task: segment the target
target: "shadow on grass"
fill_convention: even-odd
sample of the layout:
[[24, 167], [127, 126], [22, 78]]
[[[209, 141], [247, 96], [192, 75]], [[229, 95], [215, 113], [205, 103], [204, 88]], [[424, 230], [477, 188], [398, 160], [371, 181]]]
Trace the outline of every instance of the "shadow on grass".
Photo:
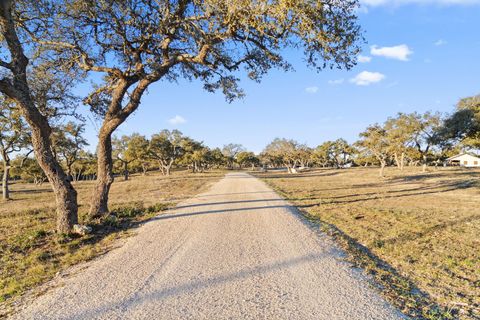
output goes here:
[[25, 193], [29, 194], [46, 193], [51, 193], [54, 191], [50, 188], [40, 188], [38, 189], [27, 189], [11, 190], [8, 192], [13, 193], [20, 193], [18, 194]]
[[[331, 196], [323, 198], [318, 202], [306, 205], [299, 205], [299, 207], [306, 208], [317, 206], [323, 204], [347, 204], [375, 200], [379, 200], [395, 198], [400, 198], [414, 196], [432, 194], [438, 194], [447, 192], [475, 187], [475, 183], [472, 181], [463, 182], [440, 183], [436, 185], [427, 187], [421, 187], [397, 190], [389, 190], [382, 193], [377, 192], [363, 193], [350, 194], [338, 196]], [[313, 197], [290, 199], [294, 201], [315, 200], [320, 199], [320, 196], [316, 196]], [[337, 200], [339, 199], [346, 199], [344, 200]]]
[[[431, 172], [420, 173], [413, 175], [400, 176], [392, 177], [388, 178], [389, 181], [394, 182], [409, 182], [420, 181], [428, 179], [432, 179], [446, 177], [452, 175], [452, 171], [437, 171]], [[453, 171], [456, 177], [461, 177], [480, 178], [480, 171], [475, 170], [463, 169], [458, 169]]]
[[322, 177], [339, 175], [340, 174], [344, 172], [340, 170], [335, 170], [335, 171], [332, 169], [326, 172], [317, 172], [311, 173], [307, 172], [303, 173], [297, 173], [291, 174], [284, 172], [286, 173], [280, 174], [274, 174], [266, 172], [267, 173], [254, 173], [255, 176], [259, 178], [268, 179], [280, 179], [307, 178]]

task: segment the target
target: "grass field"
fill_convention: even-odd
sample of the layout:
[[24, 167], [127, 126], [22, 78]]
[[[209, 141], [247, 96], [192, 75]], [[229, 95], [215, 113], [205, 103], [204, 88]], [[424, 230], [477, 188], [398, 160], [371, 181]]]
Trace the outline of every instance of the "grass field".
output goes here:
[[[48, 184], [37, 186], [33, 184], [19, 183], [12, 184], [12, 201], [0, 202], [0, 315], [5, 314], [13, 299], [29, 289], [52, 278], [57, 272], [77, 263], [88, 260], [109, 250], [116, 239], [128, 235], [135, 226], [178, 202], [204, 190], [212, 183], [225, 175], [221, 171], [198, 174], [192, 174], [182, 170], [167, 178], [156, 173], [150, 173], [146, 176], [134, 175], [127, 182], [118, 177], [112, 186], [110, 197], [110, 206], [114, 214], [105, 220], [89, 222], [94, 230], [92, 234], [72, 239], [61, 238], [54, 233], [55, 221], [54, 197]], [[88, 207], [88, 199], [94, 182], [79, 182], [74, 184], [78, 192], [80, 219], [83, 223]]]
[[[343, 239], [349, 247], [357, 247], [356, 259], [384, 285], [384, 292], [395, 304], [411, 314], [416, 312], [408, 309], [423, 308], [415, 300], [416, 287], [429, 295], [431, 299], [446, 310], [435, 315], [424, 310], [422, 316], [436, 318], [449, 317], [471, 319], [480, 317], [480, 171], [456, 168], [442, 168], [422, 174], [418, 168], [407, 168], [404, 173], [392, 168], [386, 169], [387, 178], [378, 178], [378, 170], [373, 168], [353, 168], [342, 170], [326, 169], [291, 175], [271, 172], [257, 174], [310, 217], [321, 221]], [[385, 285], [386, 281], [395, 282], [393, 286]], [[389, 271], [378, 270], [380, 265]], [[352, 246], [352, 241], [360, 246]], [[367, 260], [376, 260], [375, 256], [379, 258], [377, 262]], [[368, 250], [357, 250], [364, 247]]]

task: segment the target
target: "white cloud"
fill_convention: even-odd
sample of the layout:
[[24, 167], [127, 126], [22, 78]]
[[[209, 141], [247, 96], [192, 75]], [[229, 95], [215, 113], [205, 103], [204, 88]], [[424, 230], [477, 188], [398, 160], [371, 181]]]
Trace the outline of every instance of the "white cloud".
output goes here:
[[476, 5], [480, 4], [480, 0], [361, 0], [361, 4], [372, 7], [385, 6], [398, 6], [410, 4], [425, 5], [444, 5], [442, 6], [449, 5]]
[[448, 42], [442, 39], [437, 40], [434, 44], [436, 46], [440, 46], [448, 44], [446, 43]]
[[371, 57], [367, 56], [359, 55], [358, 58], [358, 62], [363, 63], [369, 63], [372, 59]]
[[182, 124], [186, 122], [186, 119], [179, 115], [176, 115], [176, 116], [168, 120], [169, 123], [173, 125], [175, 125]]
[[377, 45], [371, 46], [371, 54], [375, 56], [381, 56], [386, 58], [395, 59], [403, 61], [408, 61], [409, 59], [409, 55], [413, 54], [413, 52], [407, 45], [403, 44], [399, 45], [390, 47], [378, 47]]
[[341, 79], [331, 80], [328, 81], [328, 84], [333, 85], [339, 85], [343, 83], [344, 83], [344, 79], [342, 77]]
[[360, 86], [367, 86], [373, 83], [377, 83], [381, 81], [387, 77], [383, 74], [378, 72], [375, 72], [363, 71], [349, 81], [353, 83]]
[[318, 92], [319, 90], [320, 89], [316, 86], [313, 86], [305, 88], [305, 90], [307, 93], [314, 94]]

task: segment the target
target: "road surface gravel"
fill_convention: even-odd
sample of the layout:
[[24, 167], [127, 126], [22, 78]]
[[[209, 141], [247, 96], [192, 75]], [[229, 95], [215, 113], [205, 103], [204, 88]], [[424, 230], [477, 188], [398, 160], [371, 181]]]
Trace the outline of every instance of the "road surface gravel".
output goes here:
[[127, 240], [124, 245], [89, 263], [87, 267], [74, 274], [56, 281], [58, 285], [30, 303], [12, 317], [16, 319], [329, 319], [403, 319], [402, 315], [379, 296], [359, 270], [352, 268], [344, 259], [344, 254], [329, 238], [308, 225], [288, 203], [261, 181], [245, 173], [231, 173], [211, 187], [208, 191], [182, 203], [175, 209], [158, 216], [138, 229], [138, 233]]

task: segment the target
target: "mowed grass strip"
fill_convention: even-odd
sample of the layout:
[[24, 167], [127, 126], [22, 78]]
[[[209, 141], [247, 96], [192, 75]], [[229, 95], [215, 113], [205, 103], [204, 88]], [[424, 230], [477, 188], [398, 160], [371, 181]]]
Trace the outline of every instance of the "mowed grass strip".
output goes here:
[[[476, 319], [480, 318], [480, 169], [446, 168], [431, 169], [425, 174], [418, 168], [407, 168], [402, 172], [395, 168], [388, 168], [384, 179], [378, 177], [378, 168], [352, 168], [343, 170], [319, 169], [304, 173], [290, 175], [286, 173], [271, 172], [256, 174], [307, 214], [310, 218], [317, 219], [336, 230], [345, 245], [350, 248], [360, 265], [372, 273], [379, 281], [396, 281], [394, 291], [387, 285], [383, 290], [388, 298], [407, 313], [416, 317]], [[429, 298], [442, 307], [443, 311], [415, 310], [424, 306], [414, 301], [415, 290], [409, 282], [427, 294]], [[373, 255], [386, 262], [387, 267], [380, 271], [378, 262], [368, 261]], [[367, 254], [361, 248], [367, 248]], [[359, 245], [352, 245], [352, 241]]]
[[106, 252], [114, 246], [115, 240], [130, 234], [133, 227], [181, 201], [207, 189], [211, 184], [224, 176], [223, 172], [219, 171], [197, 174], [192, 174], [186, 171], [178, 171], [168, 178], [152, 171], [145, 176], [134, 175], [127, 181], [123, 181], [121, 177], [117, 178], [111, 188], [110, 201], [112, 215], [102, 220], [86, 221], [85, 215], [88, 209], [88, 200], [94, 182], [78, 182], [74, 184], [78, 191], [79, 209], [81, 223], [86, 223], [93, 227], [93, 233], [81, 237], [65, 238], [54, 233], [55, 225], [55, 200], [48, 184], [37, 186], [33, 184], [19, 183], [12, 183], [12, 201], [0, 202], [0, 316], [8, 312], [13, 301], [28, 289], [32, 288], [52, 278], [56, 273], [82, 261], [86, 261]]

